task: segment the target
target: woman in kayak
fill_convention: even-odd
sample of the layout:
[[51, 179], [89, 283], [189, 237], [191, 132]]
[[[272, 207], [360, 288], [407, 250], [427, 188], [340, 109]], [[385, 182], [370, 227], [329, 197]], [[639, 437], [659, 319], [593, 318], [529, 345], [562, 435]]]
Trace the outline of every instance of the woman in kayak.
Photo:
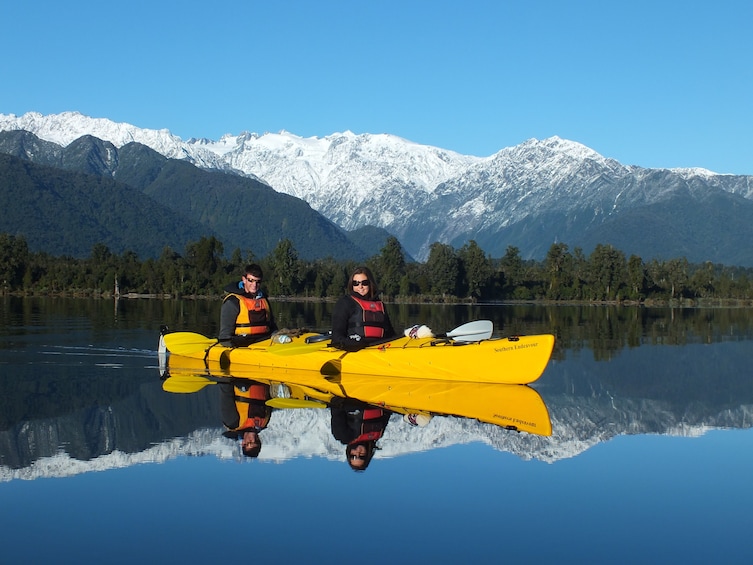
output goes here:
[[335, 305], [332, 318], [332, 345], [347, 351], [357, 351], [372, 343], [392, 338], [396, 335], [383, 303], [379, 298], [378, 288], [371, 270], [363, 265], [355, 269], [349, 279], [349, 293], [338, 300]]

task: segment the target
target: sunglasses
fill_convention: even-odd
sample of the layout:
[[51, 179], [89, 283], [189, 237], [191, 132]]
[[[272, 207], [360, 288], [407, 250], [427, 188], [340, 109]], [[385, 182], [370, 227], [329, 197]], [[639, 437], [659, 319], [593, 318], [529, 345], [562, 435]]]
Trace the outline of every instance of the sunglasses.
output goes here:
[[262, 282], [262, 279], [258, 278], [260, 279], [250, 277], [246, 277], [246, 280], [250, 283], [256, 283], [258, 284]]
[[359, 286], [368, 287], [370, 286], [370, 282], [367, 278], [367, 280], [359, 281], [353, 280], [351, 285], [355, 288]]
[[351, 454], [350, 456], [350, 460], [354, 461], [357, 460], [365, 461], [367, 457], [355, 454]]

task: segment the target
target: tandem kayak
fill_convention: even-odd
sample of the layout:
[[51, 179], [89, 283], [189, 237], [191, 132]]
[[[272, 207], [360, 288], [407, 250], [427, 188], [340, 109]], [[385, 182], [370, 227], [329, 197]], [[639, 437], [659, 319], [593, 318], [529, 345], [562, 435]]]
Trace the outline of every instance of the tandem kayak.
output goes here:
[[[231, 348], [219, 344], [215, 339], [191, 332], [176, 332], [163, 334], [162, 339], [166, 353], [201, 360], [207, 365], [212, 364], [235, 373], [236, 369], [271, 368], [312, 371], [324, 375], [352, 374], [482, 383], [519, 384], [530, 384], [539, 378], [549, 362], [554, 344], [554, 335], [548, 334], [482, 339], [470, 342], [475, 322], [471, 322], [440, 337], [413, 338], [402, 337], [353, 352], [342, 351], [331, 346], [328, 339], [320, 334], [306, 333], [291, 338], [288, 343], [279, 343], [273, 338], [244, 347]], [[464, 327], [469, 328], [470, 335], [454, 333]]]
[[277, 390], [283, 384], [288, 396], [272, 398], [266, 403], [276, 408], [326, 408], [337, 397], [354, 399], [398, 413], [431, 416], [453, 416], [474, 419], [508, 429], [546, 436], [552, 435], [552, 427], [547, 407], [537, 391], [525, 385], [461, 382], [407, 377], [400, 378], [358, 374], [341, 374], [334, 381], [312, 371], [274, 368], [254, 369], [240, 366], [229, 372], [214, 363], [205, 364], [199, 359], [171, 355], [163, 386], [166, 391], [176, 393], [192, 393], [219, 382], [250, 380], [270, 385], [271, 390]]

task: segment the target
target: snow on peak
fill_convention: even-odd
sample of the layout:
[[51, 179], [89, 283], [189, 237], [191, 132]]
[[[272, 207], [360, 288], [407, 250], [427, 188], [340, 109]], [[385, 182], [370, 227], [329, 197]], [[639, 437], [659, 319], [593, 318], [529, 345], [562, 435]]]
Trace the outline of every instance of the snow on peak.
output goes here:
[[65, 146], [85, 135], [90, 135], [112, 143], [117, 147], [136, 141], [151, 146], [157, 142], [164, 146], [171, 143], [181, 142], [179, 137], [173, 136], [167, 129], [157, 130], [144, 129], [125, 123], [116, 123], [104, 118], [94, 118], [85, 116], [78, 112], [66, 112], [44, 116], [36, 112], [29, 112], [20, 117], [0, 114], [0, 128], [9, 129], [6, 125], [14, 121], [17, 129], [23, 129], [34, 133], [41, 138]]
[[[219, 140], [195, 139], [184, 141], [165, 130], [149, 130], [71, 112], [45, 116], [31, 112], [20, 117], [0, 114], [0, 130], [24, 129], [46, 140], [65, 145], [86, 133], [120, 146], [136, 140], [169, 158], [185, 159], [203, 168], [238, 171], [265, 182], [278, 191], [303, 199], [314, 209], [344, 229], [351, 230], [368, 225], [382, 227], [399, 238], [410, 255], [419, 260], [426, 258], [431, 240], [446, 243], [466, 239], [482, 232], [489, 234], [544, 213], [569, 214], [576, 208], [591, 208], [595, 218], [605, 211], [660, 199], [675, 184], [667, 183], [663, 190], [646, 190], [641, 183], [647, 170], [618, 163], [577, 142], [554, 136], [541, 140], [532, 138], [487, 157], [467, 156], [436, 147], [418, 144], [390, 134], [357, 134], [349, 130], [324, 136], [301, 137], [285, 130], [274, 133], [224, 134]], [[675, 169], [678, 177], [714, 177], [714, 173], [701, 169]], [[753, 190], [743, 183], [735, 189], [746, 197], [753, 197]]]
[[692, 167], [694, 168], [671, 168], [667, 170], [687, 178], [694, 177], [701, 177], [705, 179], [708, 179], [712, 177], [719, 176], [720, 174], [709, 170], [704, 168]]

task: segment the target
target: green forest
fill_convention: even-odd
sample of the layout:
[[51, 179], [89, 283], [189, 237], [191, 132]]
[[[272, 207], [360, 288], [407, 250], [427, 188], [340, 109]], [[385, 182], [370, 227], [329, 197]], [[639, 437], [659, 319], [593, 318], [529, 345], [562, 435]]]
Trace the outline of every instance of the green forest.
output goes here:
[[[640, 302], [684, 301], [690, 304], [753, 300], [753, 277], [750, 269], [709, 263], [691, 264], [684, 258], [645, 261], [636, 255], [629, 256], [609, 245], [599, 245], [587, 256], [579, 247], [572, 250], [564, 243], [552, 244], [543, 261], [523, 260], [517, 247], [509, 246], [502, 258], [491, 258], [473, 240], [458, 249], [443, 243], [432, 243], [426, 263], [406, 261], [404, 250], [396, 238], [390, 237], [377, 255], [363, 262], [373, 270], [384, 300], [398, 302], [523, 301]], [[257, 258], [251, 250], [236, 249], [226, 255], [223, 243], [214, 237], [204, 237], [188, 244], [182, 254], [166, 246], [158, 258], [141, 260], [135, 252], [114, 253], [104, 244], [95, 244], [88, 257], [53, 256], [43, 252], [31, 252], [25, 238], [0, 233], [0, 280], [3, 294], [84, 296], [145, 295], [164, 297], [217, 297], [227, 283], [239, 279], [246, 264], [258, 263], [265, 269], [264, 287], [268, 295], [275, 297], [328, 299], [345, 293], [349, 274], [358, 263], [331, 259], [302, 260], [290, 240], [283, 238], [267, 256]]]

